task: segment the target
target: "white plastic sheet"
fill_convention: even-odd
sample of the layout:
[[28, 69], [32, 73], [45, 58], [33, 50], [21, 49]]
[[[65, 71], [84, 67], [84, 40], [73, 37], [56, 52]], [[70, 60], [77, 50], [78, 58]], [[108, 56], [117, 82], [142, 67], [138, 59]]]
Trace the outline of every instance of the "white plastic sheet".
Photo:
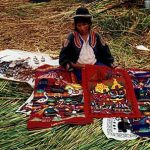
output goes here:
[[[54, 66], [58, 66], [59, 64], [59, 63], [58, 59], [53, 59], [47, 54], [42, 53], [38, 52], [31, 52], [19, 50], [11, 49], [5, 49], [7, 50], [0, 51], [0, 78], [10, 80], [22, 82], [26, 82], [32, 86], [33, 88], [34, 84], [34, 80], [32, 77], [26, 78], [28, 79], [22, 78], [21, 77], [22, 74], [23, 76], [23, 71], [27, 71], [25, 70], [23, 70], [23, 67], [21, 71], [19, 67], [17, 71], [16, 67], [17, 65], [15, 64], [19, 63], [23, 65], [29, 70], [28, 68], [30, 68], [30, 72], [31, 71], [42, 65], [47, 64]], [[16, 78], [19, 76], [20, 78]], [[8, 73], [9, 71], [9, 75]], [[11, 72], [11, 76], [10, 74]]]

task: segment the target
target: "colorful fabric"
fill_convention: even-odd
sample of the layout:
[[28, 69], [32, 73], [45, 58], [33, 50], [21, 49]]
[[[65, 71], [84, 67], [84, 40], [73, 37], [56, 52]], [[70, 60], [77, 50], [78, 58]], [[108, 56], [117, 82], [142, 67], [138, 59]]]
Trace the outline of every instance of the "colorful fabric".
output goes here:
[[132, 69], [128, 69], [128, 73], [132, 81], [133, 86], [135, 91], [136, 96], [139, 102], [140, 101], [146, 101], [150, 102], [150, 70], [146, 70]]
[[142, 137], [150, 137], [150, 116], [145, 116], [145, 117], [134, 119], [130, 119], [130, 121], [132, 128], [131, 128], [133, 133], [138, 135]]
[[132, 127], [132, 132], [140, 136], [145, 137], [150, 137], [150, 70], [131, 69], [130, 69], [128, 69], [128, 72], [131, 78], [135, 93], [138, 101], [139, 109], [142, 115], [142, 117], [141, 118], [131, 119], [130, 118], [130, 122]]
[[29, 120], [27, 124], [28, 129], [33, 129], [46, 128], [58, 125], [67, 123], [72, 124], [87, 124], [92, 122], [92, 118], [87, 117], [86, 107], [84, 104], [83, 95], [82, 90], [83, 90], [81, 85], [77, 83], [76, 78], [74, 74], [70, 72], [67, 72], [64, 68], [60, 67], [52, 67], [48, 65], [45, 65], [40, 67], [36, 70], [35, 78], [34, 99], [32, 100], [33, 106], [34, 109], [32, 111]]
[[93, 118], [114, 117], [126, 117], [131, 118], [140, 117], [140, 113], [138, 109], [138, 105], [137, 102], [132, 85], [131, 81], [128, 74], [125, 70], [119, 69], [113, 70], [105, 66], [97, 66], [87, 65], [83, 73], [84, 78], [83, 79], [84, 98], [85, 102], [88, 107], [89, 111], [89, 116], [93, 117]]
[[[83, 41], [78, 32], [74, 31], [73, 33], [74, 37], [74, 42], [76, 47], [81, 48], [82, 48], [83, 42]], [[90, 32], [89, 43], [92, 48], [94, 48], [96, 44], [96, 33], [93, 31]]]
[[[143, 116], [143, 118], [141, 118], [137, 103], [136, 97], [134, 93], [133, 86], [134, 81], [129, 77], [133, 77], [130, 69], [130, 73], [124, 70], [120, 69], [113, 70], [105, 66], [96, 66], [86, 65], [86, 66], [82, 73], [82, 85], [78, 83], [75, 75], [71, 72], [66, 71], [64, 68], [60, 67], [47, 65], [44, 65], [36, 69], [35, 78], [35, 84], [34, 91], [32, 96], [26, 104], [22, 107], [21, 111], [25, 113], [31, 113], [28, 123], [28, 129], [48, 128], [53, 126], [67, 123], [72, 124], [87, 124], [92, 122], [93, 118], [113, 117], [130, 118], [137, 118], [130, 120], [134, 124], [130, 126], [132, 131], [137, 134], [137, 131], [139, 131], [139, 127], [137, 127], [137, 120], [140, 124], [142, 119], [147, 116], [145, 123], [149, 123], [149, 101], [144, 101], [148, 99], [147, 94], [145, 99], [142, 97], [138, 103]], [[144, 79], [145, 87], [149, 86], [148, 81]], [[124, 130], [126, 130], [125, 128], [120, 126], [119, 133]], [[143, 125], [144, 129], [147, 126]], [[123, 120], [120, 124], [125, 120]]]
[[125, 118], [104, 118], [103, 121], [102, 127], [103, 131], [107, 138], [113, 138], [117, 140], [131, 140], [136, 138], [140, 136], [143, 137], [150, 137], [150, 100], [149, 93], [150, 81], [149, 83], [150, 77], [150, 71], [148, 70], [130, 69], [127, 70], [127, 71], [132, 81], [132, 83], [138, 103], [139, 109], [142, 115], [140, 118], [135, 118], [131, 119]]

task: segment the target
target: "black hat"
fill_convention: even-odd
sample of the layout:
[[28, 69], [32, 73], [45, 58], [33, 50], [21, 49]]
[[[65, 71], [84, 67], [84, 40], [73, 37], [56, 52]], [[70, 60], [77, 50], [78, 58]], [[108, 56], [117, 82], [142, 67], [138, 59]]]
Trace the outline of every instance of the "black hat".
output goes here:
[[82, 22], [90, 24], [92, 24], [91, 19], [92, 17], [89, 12], [87, 8], [83, 7], [79, 7], [76, 11], [76, 13], [74, 17], [74, 21], [75, 25], [78, 23]]
[[89, 12], [87, 8], [83, 7], [79, 7], [76, 11], [76, 13], [74, 17], [74, 18], [79, 17], [84, 17], [91, 18], [92, 17]]

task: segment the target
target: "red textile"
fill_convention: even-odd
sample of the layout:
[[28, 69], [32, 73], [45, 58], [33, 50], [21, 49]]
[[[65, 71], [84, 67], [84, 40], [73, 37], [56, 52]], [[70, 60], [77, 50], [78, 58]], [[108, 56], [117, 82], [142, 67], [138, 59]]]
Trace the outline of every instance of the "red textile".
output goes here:
[[88, 115], [93, 118], [114, 117], [126, 117], [131, 118], [140, 117], [141, 115], [138, 108], [137, 100], [135, 96], [133, 88], [130, 77], [126, 71], [121, 69], [117, 69], [113, 70], [107, 67], [103, 66], [98, 66], [86, 65], [86, 66], [83, 72], [83, 79], [84, 99], [85, 103], [88, 107], [89, 112]]
[[140, 118], [130, 119], [131, 127], [132, 127], [132, 131], [133, 133], [138, 135], [142, 137], [150, 137], [150, 103], [150, 70], [137, 69], [129, 68], [127, 71], [132, 81], [132, 82], [136, 96], [136, 97], [138, 101], [139, 109], [142, 115], [142, 117]]
[[34, 99], [32, 101], [33, 105], [31, 115], [28, 121], [27, 126], [30, 130], [34, 129], [47, 128], [63, 124], [76, 124], [81, 125], [88, 124], [93, 122], [93, 118], [114, 117], [123, 117], [134, 118], [141, 117], [138, 107], [131, 80], [127, 72], [122, 69], [118, 69], [114, 70], [109, 68], [105, 66], [100, 66], [86, 65], [82, 72], [82, 85], [78, 84], [76, 78], [74, 74], [67, 71], [61, 67], [54, 67], [47, 65], [45, 65], [40, 67], [36, 70], [35, 77]]
[[27, 124], [27, 128], [31, 130], [34, 129], [47, 128], [59, 125], [68, 123], [69, 124], [77, 124], [82, 125], [91, 123], [93, 120], [87, 116], [87, 109], [84, 103], [83, 98], [82, 87], [79, 83], [78, 85], [76, 78], [74, 74], [67, 71], [64, 68], [60, 67], [54, 67], [47, 65], [45, 65], [38, 68], [35, 75], [36, 76], [35, 83], [34, 94], [34, 98], [32, 101], [33, 105], [33, 109]]

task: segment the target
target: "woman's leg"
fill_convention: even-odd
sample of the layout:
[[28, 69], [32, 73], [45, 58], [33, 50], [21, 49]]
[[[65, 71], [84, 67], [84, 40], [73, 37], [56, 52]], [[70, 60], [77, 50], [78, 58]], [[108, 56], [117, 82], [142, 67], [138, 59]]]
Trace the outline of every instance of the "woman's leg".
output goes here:
[[106, 65], [100, 62], [96, 62], [95, 65], [102, 66], [106, 66]]
[[82, 75], [81, 70], [77, 69], [74, 69], [74, 72], [76, 76], [79, 83], [81, 83], [82, 77]]

